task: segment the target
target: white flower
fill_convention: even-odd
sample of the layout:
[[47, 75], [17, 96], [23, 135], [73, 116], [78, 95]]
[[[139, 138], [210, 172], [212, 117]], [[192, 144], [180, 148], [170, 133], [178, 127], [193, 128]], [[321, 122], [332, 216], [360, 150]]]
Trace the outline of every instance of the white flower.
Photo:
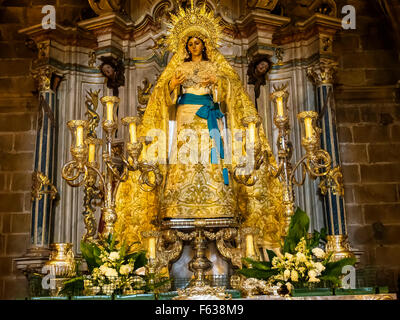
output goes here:
[[324, 272], [325, 268], [322, 264], [323, 263], [318, 262], [314, 264], [314, 266], [316, 269], [319, 275], [320, 274], [321, 274], [323, 270]]
[[294, 270], [292, 270], [291, 273], [291, 279], [293, 282], [297, 282], [298, 280], [298, 272]]
[[289, 253], [285, 253], [285, 258], [289, 259], [290, 261], [293, 257], [293, 255]]
[[112, 252], [109, 254], [109, 258], [111, 261], [115, 261], [119, 259], [120, 257], [119, 252], [114, 252], [116, 251]]
[[146, 270], [145, 267], [142, 267], [140, 268], [135, 271], [135, 274], [144, 276], [146, 274]]
[[274, 266], [278, 265], [280, 261], [278, 257], [274, 257], [272, 260], [272, 265]]
[[315, 255], [314, 256], [320, 259], [324, 259], [325, 255], [324, 249], [323, 251], [321, 248], [315, 248], [311, 250], [313, 251], [311, 252]]
[[99, 270], [101, 274], [106, 274], [106, 273], [108, 269], [108, 267], [103, 264], [103, 265], [100, 266]]
[[307, 260], [306, 256], [302, 253], [300, 252], [299, 251], [296, 255], [297, 261], [300, 262], [306, 262]]
[[284, 271], [284, 275], [283, 276], [285, 281], [287, 281], [290, 277], [291, 273], [290, 270], [285, 269], [287, 270]]
[[120, 268], [120, 273], [123, 275], [127, 275], [132, 272], [132, 266], [130, 265], [122, 265]]
[[118, 277], [118, 273], [115, 269], [111, 268], [107, 268], [107, 270], [105, 274], [106, 277], [110, 278], [114, 277]]
[[316, 271], [312, 270], [311, 269], [308, 273], [309, 278], [308, 282], [320, 282], [320, 279], [316, 278], [317, 276], [317, 275]]

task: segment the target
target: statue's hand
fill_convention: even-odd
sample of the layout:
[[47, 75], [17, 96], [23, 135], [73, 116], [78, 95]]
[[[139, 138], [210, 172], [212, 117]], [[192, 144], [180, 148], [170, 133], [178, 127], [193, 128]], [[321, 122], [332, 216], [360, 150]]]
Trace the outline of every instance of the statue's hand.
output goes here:
[[173, 91], [176, 87], [180, 85], [186, 80], [186, 76], [180, 72], [177, 72], [172, 78], [170, 82], [170, 91]]
[[206, 87], [207, 86], [211, 84], [215, 84], [217, 81], [216, 77], [214, 75], [210, 75], [202, 82], [202, 86]]

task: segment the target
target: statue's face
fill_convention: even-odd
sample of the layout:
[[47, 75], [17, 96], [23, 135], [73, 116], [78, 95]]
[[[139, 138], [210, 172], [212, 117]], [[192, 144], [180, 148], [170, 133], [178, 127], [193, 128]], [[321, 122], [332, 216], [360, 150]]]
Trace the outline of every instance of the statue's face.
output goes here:
[[197, 38], [191, 38], [188, 42], [188, 48], [192, 55], [193, 56], [197, 56], [202, 55], [202, 54], [204, 47], [204, 46], [201, 40]]
[[262, 61], [257, 65], [256, 70], [256, 74], [259, 75], [264, 75], [268, 70], [269, 66], [268, 62], [264, 61]]
[[102, 70], [107, 78], [113, 78], [115, 72], [113, 68], [110, 65], [106, 64], [102, 67]]

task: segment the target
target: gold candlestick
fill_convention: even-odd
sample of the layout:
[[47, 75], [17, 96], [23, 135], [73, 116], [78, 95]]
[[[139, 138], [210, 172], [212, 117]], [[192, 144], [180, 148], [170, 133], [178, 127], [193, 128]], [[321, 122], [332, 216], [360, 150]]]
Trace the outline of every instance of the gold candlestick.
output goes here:
[[[121, 182], [125, 182], [129, 176], [129, 171], [141, 171], [140, 186], [147, 185], [151, 191], [162, 183], [163, 177], [157, 166], [138, 161], [143, 147], [144, 140], [136, 138], [136, 127], [139, 123], [139, 117], [126, 117], [123, 122], [129, 126], [129, 141], [126, 148], [132, 161], [128, 161], [123, 154], [115, 155], [112, 148], [115, 132], [118, 126], [118, 119], [116, 112], [120, 101], [118, 97], [107, 96], [100, 99], [103, 105], [103, 114], [105, 118], [101, 124], [104, 131], [104, 140], [97, 140], [94, 132], [87, 138], [88, 121], [76, 120], [67, 122], [72, 134], [71, 153], [74, 159], [63, 166], [62, 175], [70, 186], [75, 187], [86, 186], [87, 190], [85, 197], [85, 207], [89, 213], [84, 217], [88, 228], [88, 232], [84, 239], [93, 239], [93, 216], [94, 210], [91, 205], [92, 200], [96, 199], [100, 200], [104, 228], [100, 237], [105, 238], [114, 232], [114, 227], [117, 217], [115, 209], [116, 193]], [[101, 141], [104, 141], [102, 157], [103, 164], [101, 167], [97, 154]], [[121, 161], [114, 161], [118, 155]], [[119, 166], [122, 161], [122, 174]]]

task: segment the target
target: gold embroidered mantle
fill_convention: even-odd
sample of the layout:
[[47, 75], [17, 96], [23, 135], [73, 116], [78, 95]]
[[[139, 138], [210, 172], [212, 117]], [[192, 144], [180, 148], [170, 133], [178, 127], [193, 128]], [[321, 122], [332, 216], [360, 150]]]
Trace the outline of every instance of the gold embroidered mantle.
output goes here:
[[[214, 100], [221, 103], [221, 110], [226, 116], [228, 128], [241, 130], [245, 133], [242, 119], [258, 115], [254, 105], [245, 91], [238, 75], [223, 56], [216, 48], [214, 44], [201, 29], [195, 29], [192, 25], [189, 31], [180, 33], [178, 49], [160, 77], [149, 100], [142, 123], [138, 128], [138, 136], [150, 136], [149, 131], [157, 129], [164, 133], [165, 139], [156, 139], [144, 150], [142, 156], [156, 144], [158, 148], [156, 160], [164, 176], [164, 182], [155, 192], [147, 193], [138, 188], [138, 177], [135, 173], [127, 182], [122, 184], [117, 194], [117, 212], [118, 216], [115, 228], [118, 237], [132, 243], [141, 240], [141, 232], [154, 229], [153, 220], [166, 218], [240, 217], [244, 226], [251, 226], [260, 228], [263, 234], [263, 245], [271, 248], [278, 247], [284, 235], [285, 225], [284, 209], [282, 203], [282, 187], [280, 182], [269, 175], [263, 165], [257, 173], [259, 180], [253, 187], [246, 187], [236, 184], [230, 175], [230, 186], [224, 186], [222, 179], [222, 165], [196, 165], [168, 164], [169, 146], [175, 141], [170, 141], [170, 121], [180, 122], [180, 117], [177, 113], [176, 101], [179, 93], [177, 88], [171, 96], [169, 89], [169, 82], [178, 68], [182, 68], [186, 54], [185, 44], [191, 35], [200, 36], [205, 43], [209, 60], [215, 68], [217, 83], [213, 91]], [[207, 128], [207, 121], [196, 116], [183, 125], [196, 131]], [[260, 141], [263, 149], [272, 154], [261, 125], [260, 130]], [[231, 174], [237, 160], [232, 157], [232, 166], [228, 165]], [[270, 162], [276, 163], [271, 155]], [[145, 158], [148, 162], [151, 158]]]

